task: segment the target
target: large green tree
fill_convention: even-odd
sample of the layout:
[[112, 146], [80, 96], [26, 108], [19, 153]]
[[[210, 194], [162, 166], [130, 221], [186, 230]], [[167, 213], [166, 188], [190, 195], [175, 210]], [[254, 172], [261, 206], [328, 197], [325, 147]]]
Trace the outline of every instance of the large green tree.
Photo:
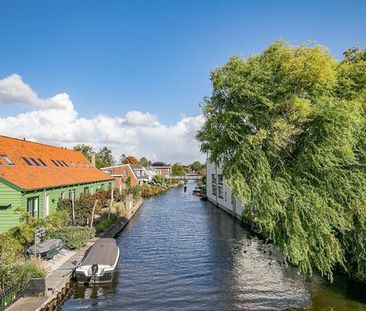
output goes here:
[[142, 166], [147, 167], [151, 166], [151, 161], [149, 160], [145, 157], [141, 157], [139, 161], [139, 162]]
[[178, 163], [173, 164], [172, 167], [172, 176], [185, 176], [186, 174], [185, 170], [182, 164], [177, 162]]
[[203, 107], [206, 122], [197, 135], [203, 151], [208, 153], [211, 161], [223, 164], [224, 173], [230, 187], [245, 205], [244, 217], [254, 222], [266, 237], [275, 243], [291, 263], [296, 265], [304, 272], [310, 274], [316, 269], [331, 279], [336, 268], [346, 271], [352, 276], [365, 281], [366, 275], [366, 52], [359, 49], [346, 50], [343, 61], [337, 62], [324, 47], [307, 45], [292, 46], [282, 40], [271, 45], [261, 54], [252, 56], [245, 60], [238, 57], [232, 57], [226, 65], [213, 71], [211, 77], [213, 88], [212, 95], [204, 100]]
[[90, 162], [92, 158], [92, 155], [94, 152], [92, 147], [88, 145], [83, 144], [79, 144], [75, 146], [74, 145], [73, 150], [80, 151]]
[[109, 148], [105, 146], [106, 147], [101, 148], [97, 154], [96, 155], [96, 167], [99, 168], [111, 166], [115, 164], [115, 161], [113, 157], [112, 152]]

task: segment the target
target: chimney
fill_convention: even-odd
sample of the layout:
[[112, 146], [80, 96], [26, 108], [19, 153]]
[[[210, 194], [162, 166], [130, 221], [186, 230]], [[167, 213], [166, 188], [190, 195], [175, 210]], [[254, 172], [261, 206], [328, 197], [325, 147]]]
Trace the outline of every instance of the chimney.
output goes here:
[[92, 162], [93, 167], [96, 167], [96, 157], [95, 153], [92, 153], [91, 164]]

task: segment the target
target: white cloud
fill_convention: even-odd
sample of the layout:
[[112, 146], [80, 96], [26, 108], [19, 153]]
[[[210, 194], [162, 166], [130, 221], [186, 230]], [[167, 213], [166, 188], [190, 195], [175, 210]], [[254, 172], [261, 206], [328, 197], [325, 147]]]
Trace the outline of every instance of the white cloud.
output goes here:
[[32, 111], [8, 117], [0, 117], [0, 134], [37, 141], [50, 144], [70, 147], [80, 143], [89, 144], [98, 149], [106, 145], [111, 149], [117, 159], [122, 153], [133, 154], [139, 157], [145, 156], [153, 160], [159, 160], [169, 162], [176, 162], [189, 163], [197, 159], [203, 161], [204, 157], [199, 150], [199, 144], [195, 138], [195, 133], [202, 125], [204, 121], [202, 116], [190, 117], [184, 117], [173, 126], [167, 126], [159, 122], [158, 117], [150, 113], [131, 110], [124, 116], [111, 116], [106, 112], [90, 119], [79, 117], [68, 94], [59, 94], [47, 99], [40, 99], [29, 85], [25, 84], [19, 75], [14, 74], [0, 81], [0, 104], [31, 106]]
[[28, 84], [24, 83], [21, 76], [13, 74], [1, 80], [0, 81], [0, 104], [14, 104], [27, 105], [37, 107], [43, 109], [47, 108], [60, 109], [72, 109], [72, 103], [69, 98], [67, 94], [59, 94], [51, 98], [45, 99], [40, 99], [36, 93], [32, 90]]

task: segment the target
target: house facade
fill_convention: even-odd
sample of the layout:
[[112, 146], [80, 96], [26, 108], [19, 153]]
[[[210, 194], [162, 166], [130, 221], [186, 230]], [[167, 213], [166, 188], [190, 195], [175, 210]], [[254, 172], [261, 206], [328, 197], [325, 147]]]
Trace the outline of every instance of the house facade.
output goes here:
[[222, 168], [207, 160], [206, 165], [206, 191], [207, 199], [219, 207], [223, 209], [237, 218], [240, 219], [244, 210], [244, 206], [231, 192], [225, 180], [222, 172]]
[[35, 217], [44, 217], [55, 212], [60, 198], [76, 199], [83, 193], [94, 193], [100, 189], [113, 188], [113, 178], [95, 168], [80, 152], [4, 136], [0, 136], [0, 233], [19, 224], [19, 215], [14, 209], [21, 207]]
[[164, 162], [156, 162], [151, 165], [150, 169], [153, 173], [155, 175], [161, 175], [165, 177], [170, 177], [172, 173], [172, 169], [171, 165], [163, 163]]
[[146, 173], [145, 169], [140, 165], [128, 164], [121, 164], [119, 165], [101, 168], [102, 171], [107, 174], [114, 178], [115, 188], [121, 191], [126, 188], [126, 183], [129, 177], [131, 186], [133, 187], [141, 185], [150, 181], [150, 177]]

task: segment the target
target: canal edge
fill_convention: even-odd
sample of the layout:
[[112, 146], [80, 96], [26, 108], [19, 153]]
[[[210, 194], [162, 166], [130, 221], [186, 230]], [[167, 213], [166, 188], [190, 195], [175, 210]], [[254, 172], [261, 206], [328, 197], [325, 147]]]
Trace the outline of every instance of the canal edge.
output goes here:
[[[22, 297], [4, 310], [7, 311], [22, 311], [26, 310], [45, 311], [49, 311], [53, 310], [66, 298], [70, 288], [70, 284], [75, 266], [72, 262], [76, 260], [79, 262], [84, 256], [87, 251], [101, 238], [105, 238], [109, 237], [113, 238], [120, 233], [134, 216], [143, 204], [143, 199], [141, 199], [133, 205], [129, 210], [126, 216], [122, 217], [113, 225], [95, 237], [89, 240], [85, 246], [80, 249], [70, 258], [66, 261], [56, 270], [51, 272], [46, 279], [46, 288], [45, 295], [40, 297]], [[60, 277], [60, 271], [62, 274]]]

